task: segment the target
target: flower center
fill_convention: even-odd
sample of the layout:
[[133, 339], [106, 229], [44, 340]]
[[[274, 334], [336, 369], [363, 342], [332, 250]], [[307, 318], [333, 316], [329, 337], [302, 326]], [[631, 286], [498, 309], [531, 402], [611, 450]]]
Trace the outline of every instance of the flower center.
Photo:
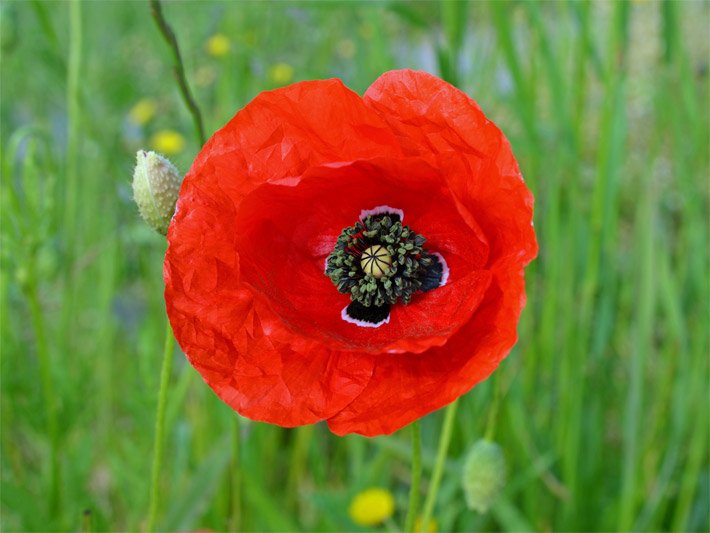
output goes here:
[[380, 245], [375, 245], [366, 249], [362, 254], [360, 264], [363, 272], [367, 275], [369, 275], [376, 279], [381, 279], [389, 270], [392, 264], [392, 256], [384, 246]]
[[348, 316], [359, 315], [377, 316], [380, 320], [364, 318], [365, 322], [380, 322], [389, 316], [389, 307], [398, 302], [409, 304], [416, 293], [435, 289], [445, 282], [445, 263], [440, 255], [431, 253], [424, 249], [426, 239], [402, 223], [400, 211], [393, 210], [370, 214], [343, 230], [338, 238], [334, 249], [327, 259], [325, 273], [341, 293], [349, 294], [353, 304], [346, 309]]

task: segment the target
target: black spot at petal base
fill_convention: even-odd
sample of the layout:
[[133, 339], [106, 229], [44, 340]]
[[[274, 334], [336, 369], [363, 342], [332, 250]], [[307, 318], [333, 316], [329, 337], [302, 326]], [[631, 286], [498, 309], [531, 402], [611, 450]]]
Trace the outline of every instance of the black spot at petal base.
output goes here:
[[348, 306], [345, 311], [348, 316], [355, 321], [364, 322], [374, 325], [378, 325], [385, 321], [389, 317], [390, 311], [390, 305], [386, 304], [381, 306], [365, 306], [361, 303], [357, 301], [353, 301]]
[[436, 255], [432, 255], [431, 257], [433, 261], [431, 265], [425, 271], [421, 278], [422, 284], [420, 290], [424, 292], [432, 290], [439, 287], [443, 278], [443, 266], [440, 260]]

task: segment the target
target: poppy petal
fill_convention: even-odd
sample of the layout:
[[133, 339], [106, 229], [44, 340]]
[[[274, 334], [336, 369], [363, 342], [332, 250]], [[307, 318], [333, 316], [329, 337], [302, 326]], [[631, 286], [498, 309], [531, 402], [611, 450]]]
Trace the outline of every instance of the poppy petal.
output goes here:
[[262, 183], [300, 175], [307, 169], [321, 164], [380, 156], [401, 156], [401, 148], [393, 132], [377, 113], [365, 106], [360, 96], [349, 89], [338, 79], [305, 81], [271, 91], [261, 93], [242, 109], [222, 128], [215, 133], [199, 153], [185, 179], [185, 183], [195, 180], [207, 180], [206, 187], [220, 189], [235, 199], [245, 195]]
[[[294, 335], [273, 312], [270, 304], [251, 289], [242, 285], [240, 259], [235, 240], [235, 220], [243, 198], [266, 181], [283, 179], [320, 163], [376, 155], [401, 156], [401, 150], [392, 132], [376, 114], [364, 106], [359, 96], [345, 87], [339, 80], [306, 82], [259, 95], [211, 138], [198, 157], [184, 181], [169, 232], [165, 266], [166, 298], [169, 316], [178, 342], [212, 388], [227, 402], [245, 416], [284, 425], [299, 425], [323, 419], [338, 411], [363, 388], [373, 369], [367, 358], [361, 362], [352, 354], [339, 354]], [[244, 324], [258, 323], [251, 332]]]
[[476, 102], [460, 90], [429, 73], [407, 70], [386, 72], [372, 84], [363, 97], [365, 104], [378, 112], [397, 134], [405, 153], [422, 157], [436, 157], [443, 154], [451, 154], [469, 169], [466, 173], [448, 173], [450, 190], [475, 216], [491, 246], [491, 260], [526, 264], [537, 255], [537, 245], [532, 224], [533, 197], [524, 182], [508, 141], [494, 123], [487, 119]]
[[[304, 82], [259, 95], [206, 143], [185, 178], [170, 228], [164, 269], [166, 306], [175, 335], [190, 361], [220, 398], [246, 417], [290, 427], [326, 419], [334, 432], [373, 435], [391, 432], [460, 396], [491, 373], [516, 341], [516, 324], [525, 300], [522, 268], [538, 252], [532, 225], [532, 195], [525, 186], [507, 140], [468, 96], [430, 74], [399, 70], [379, 77], [362, 99], [337, 80]], [[395, 304], [369, 328], [352, 322], [368, 317], [324, 275], [324, 263], [342, 230], [356, 222], [363, 212], [387, 208], [427, 240], [423, 249], [438, 258], [425, 283], [426, 292], [417, 292], [409, 305]]]
[[[395, 351], [419, 352], [442, 343], [469, 318], [484, 295], [490, 281], [490, 274], [480, 267], [488, 260], [487, 246], [460, 216], [451, 198], [441, 186], [444, 179], [435, 168], [418, 159], [375, 159], [313, 168], [301, 180], [262, 185], [246, 198], [234, 220], [235, 249], [239, 250], [243, 280], [268, 297], [274, 310], [295, 334], [318, 340], [335, 350], [362, 350], [366, 352]], [[325, 258], [332, 250], [340, 231], [356, 220], [363, 207], [395, 204], [413, 229], [426, 237], [430, 252], [438, 252], [446, 259], [452, 280], [444, 287], [416, 295], [411, 304], [393, 306], [389, 324], [378, 328], [361, 328], [342, 319], [341, 310], [351, 302], [349, 296], [340, 294], [323, 271]]]
[[391, 433], [419, 418], [446, 405], [465, 393], [490, 375], [509, 352], [517, 339], [516, 324], [525, 302], [523, 271], [508, 270], [497, 274], [482, 303], [470, 321], [449, 339], [445, 346], [432, 348], [414, 357], [410, 354], [384, 354], [377, 358], [373, 375], [368, 385], [358, 397], [342, 411], [327, 421], [330, 429], [337, 434], [357, 433], [368, 436]]
[[241, 414], [253, 419], [290, 427], [319, 421], [339, 411], [361, 392], [371, 376], [373, 363], [367, 358], [358, 357], [356, 353], [335, 353], [316, 342], [294, 343], [292, 337], [261, 295], [220, 283], [231, 278], [219, 273], [224, 265], [217, 265], [215, 276], [220, 280], [209, 293], [202, 293], [199, 307], [184, 283], [188, 278], [175, 261], [166, 263], [165, 273], [167, 309], [175, 335], [191, 363], [220, 398]]

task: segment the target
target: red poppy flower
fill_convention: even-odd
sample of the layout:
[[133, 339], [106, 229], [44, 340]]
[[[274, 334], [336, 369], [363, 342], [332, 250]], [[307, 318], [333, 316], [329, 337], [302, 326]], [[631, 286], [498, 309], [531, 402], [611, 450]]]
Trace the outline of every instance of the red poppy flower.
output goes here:
[[167, 310], [176, 338], [194, 367], [222, 400], [246, 417], [290, 427], [326, 420], [334, 433], [387, 434], [459, 397], [489, 375], [517, 342], [516, 325], [525, 301], [523, 267], [537, 255], [537, 245], [532, 225], [533, 197], [524, 183], [507, 139], [467, 95], [432, 75], [411, 71], [386, 72], [360, 97], [337, 80], [303, 82], [259, 95], [207, 142], [185, 178], [169, 232], [164, 270]]

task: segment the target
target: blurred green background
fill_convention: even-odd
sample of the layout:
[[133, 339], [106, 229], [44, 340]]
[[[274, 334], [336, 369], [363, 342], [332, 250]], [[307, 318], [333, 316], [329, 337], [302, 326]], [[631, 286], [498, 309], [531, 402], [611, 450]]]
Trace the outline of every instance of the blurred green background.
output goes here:
[[[520, 342], [495, 375], [462, 398], [435, 516], [439, 531], [710, 530], [708, 244], [709, 127], [708, 80], [710, 5], [706, 2], [377, 2], [167, 2], [163, 9], [182, 47], [188, 78], [211, 134], [260, 91], [304, 79], [339, 77], [360, 94], [384, 70], [415, 67], [446, 77], [472, 96], [508, 136], [535, 199], [540, 256], [527, 270], [528, 303], [519, 328]], [[169, 50], [154, 25], [146, 2], [4, 2], [0, 3], [2, 196], [1, 345], [1, 524], [3, 530], [140, 530], [146, 522], [154, 425], [165, 319], [162, 289], [164, 239], [143, 225], [132, 202], [130, 182], [136, 149], [158, 148], [185, 171], [200, 148], [171, 74]], [[290, 430], [246, 421], [242, 422], [242, 528], [249, 530], [358, 530], [346, 511], [354, 494], [370, 485], [387, 488], [395, 495], [397, 513], [381, 530], [402, 527], [409, 487], [410, 431], [374, 439], [332, 436], [324, 424]], [[217, 399], [177, 350], [167, 412], [167, 440], [157, 527], [170, 531], [225, 530], [231, 523], [234, 413]], [[466, 508], [459, 475], [467, 450], [484, 432], [497, 387], [501, 398], [494, 431], [509, 464], [509, 484], [491, 511], [483, 516]], [[441, 412], [423, 419], [424, 485], [429, 478], [441, 425]]]

